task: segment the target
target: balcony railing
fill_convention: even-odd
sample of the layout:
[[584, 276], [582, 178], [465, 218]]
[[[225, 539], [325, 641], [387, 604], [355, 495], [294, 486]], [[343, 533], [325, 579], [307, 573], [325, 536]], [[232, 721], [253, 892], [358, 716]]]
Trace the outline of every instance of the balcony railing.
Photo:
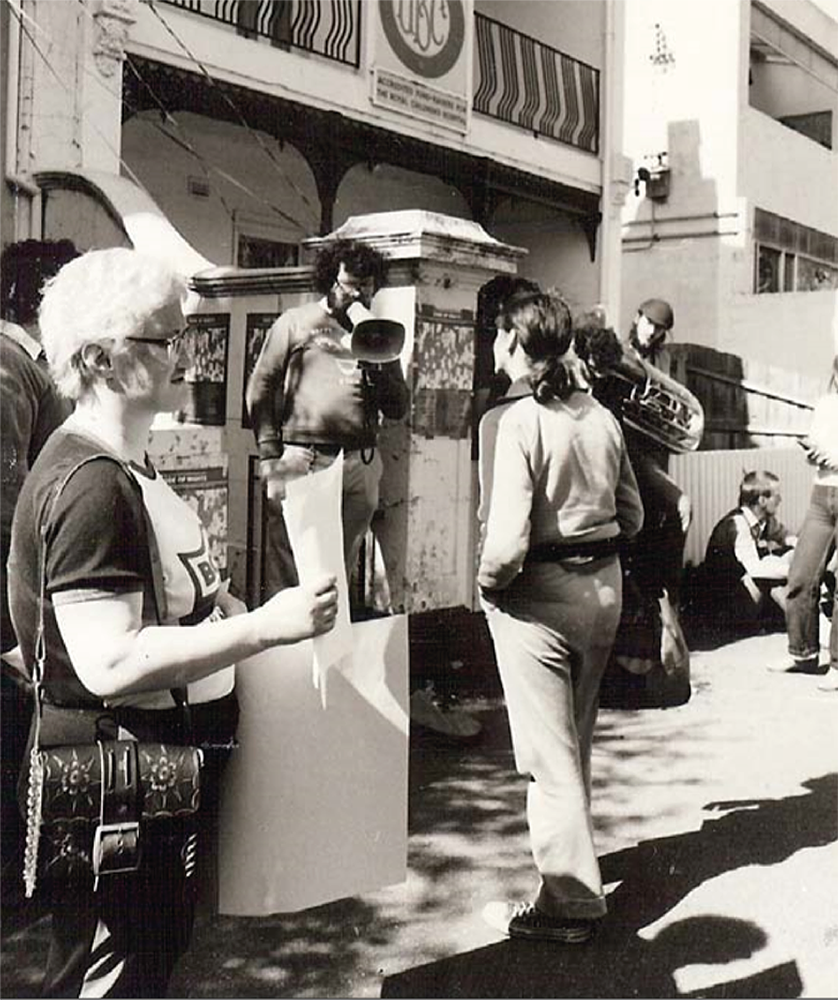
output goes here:
[[265, 37], [278, 47], [297, 48], [356, 68], [360, 65], [361, 0], [161, 0], [168, 4], [234, 27], [239, 33], [249, 37]]
[[475, 13], [475, 47], [476, 51], [473, 107], [475, 111], [592, 153], [598, 152], [599, 128], [599, 71], [594, 68], [486, 16]]
[[[599, 152], [599, 71], [594, 68], [484, 15], [475, 14], [474, 111], [591, 153]], [[163, 2], [228, 25], [247, 37], [262, 37], [283, 48], [298, 48], [358, 68], [360, 64], [361, 13], [363, 0], [161, 0]]]

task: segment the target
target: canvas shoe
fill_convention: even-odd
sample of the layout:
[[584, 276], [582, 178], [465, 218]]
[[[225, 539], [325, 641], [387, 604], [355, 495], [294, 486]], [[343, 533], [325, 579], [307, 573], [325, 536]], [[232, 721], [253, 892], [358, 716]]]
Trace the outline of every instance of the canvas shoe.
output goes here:
[[824, 678], [817, 686], [819, 691], [838, 691], [838, 668], [831, 668], [824, 677]]
[[579, 944], [587, 942], [591, 938], [594, 927], [594, 921], [589, 919], [575, 919], [550, 916], [539, 911], [532, 901], [518, 903], [490, 902], [483, 908], [482, 917], [488, 925], [512, 938], [524, 938], [532, 940], [541, 940], [567, 944]]

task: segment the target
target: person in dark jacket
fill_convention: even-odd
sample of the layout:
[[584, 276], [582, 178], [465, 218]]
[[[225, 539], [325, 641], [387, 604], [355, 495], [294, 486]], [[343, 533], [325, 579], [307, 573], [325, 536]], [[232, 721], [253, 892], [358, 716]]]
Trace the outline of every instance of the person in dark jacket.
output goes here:
[[781, 498], [779, 478], [766, 470], [745, 473], [740, 486], [738, 507], [725, 514], [714, 527], [708, 542], [703, 570], [708, 608], [722, 627], [731, 630], [752, 629], [773, 616], [779, 620], [785, 609], [789, 568], [794, 539], [778, 526], [776, 514]]
[[321, 296], [317, 301], [290, 309], [280, 316], [268, 333], [248, 384], [246, 400], [259, 452], [261, 477], [266, 483], [268, 518], [265, 577], [266, 597], [300, 580], [280, 508], [289, 481], [330, 466], [342, 449], [344, 456], [342, 514], [347, 580], [352, 580], [360, 549], [378, 505], [382, 463], [376, 446], [379, 415], [398, 420], [406, 413], [408, 394], [399, 359], [380, 364], [357, 361], [350, 349], [352, 322], [347, 313], [355, 302], [367, 307], [385, 279], [385, 260], [379, 252], [361, 242], [343, 240], [322, 248], [315, 261], [315, 286]]
[[[7, 563], [10, 551], [12, 520], [20, 491], [33, 463], [54, 430], [68, 417], [72, 405], [60, 398], [48, 370], [41, 344], [37, 316], [43, 284], [65, 263], [77, 256], [76, 248], [70, 240], [46, 241], [32, 239], [12, 244], [4, 249], [0, 263], [0, 468], [0, 638], [2, 698], [2, 857], [4, 873], [19, 868], [22, 830], [14, 793], [33, 709], [27, 679], [20, 672], [19, 652], [9, 613]], [[4, 897], [9, 898], [17, 883], [13, 877], [3, 877]]]

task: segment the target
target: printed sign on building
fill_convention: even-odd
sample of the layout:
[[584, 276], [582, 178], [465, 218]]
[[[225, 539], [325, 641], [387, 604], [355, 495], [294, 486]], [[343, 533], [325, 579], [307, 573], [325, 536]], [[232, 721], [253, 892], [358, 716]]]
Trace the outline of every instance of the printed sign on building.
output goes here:
[[374, 43], [374, 67], [371, 99], [374, 104], [461, 133], [468, 131], [470, 102], [470, 81], [468, 71], [468, 45], [472, 30], [473, 14], [470, 0], [378, 0]]

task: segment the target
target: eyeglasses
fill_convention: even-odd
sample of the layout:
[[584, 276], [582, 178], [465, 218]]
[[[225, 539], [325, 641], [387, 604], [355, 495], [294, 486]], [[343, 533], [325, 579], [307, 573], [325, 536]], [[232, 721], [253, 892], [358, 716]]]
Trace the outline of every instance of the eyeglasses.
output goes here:
[[375, 284], [374, 279], [370, 278], [361, 280], [357, 283], [350, 284], [336, 277], [335, 285], [348, 295], [357, 298], [363, 295], [373, 296], [375, 289]]
[[170, 359], [174, 359], [180, 356], [187, 343], [187, 338], [192, 329], [189, 325], [167, 337], [158, 338], [135, 336], [128, 336], [124, 339], [135, 342], [151, 344], [162, 347], [166, 347]]

